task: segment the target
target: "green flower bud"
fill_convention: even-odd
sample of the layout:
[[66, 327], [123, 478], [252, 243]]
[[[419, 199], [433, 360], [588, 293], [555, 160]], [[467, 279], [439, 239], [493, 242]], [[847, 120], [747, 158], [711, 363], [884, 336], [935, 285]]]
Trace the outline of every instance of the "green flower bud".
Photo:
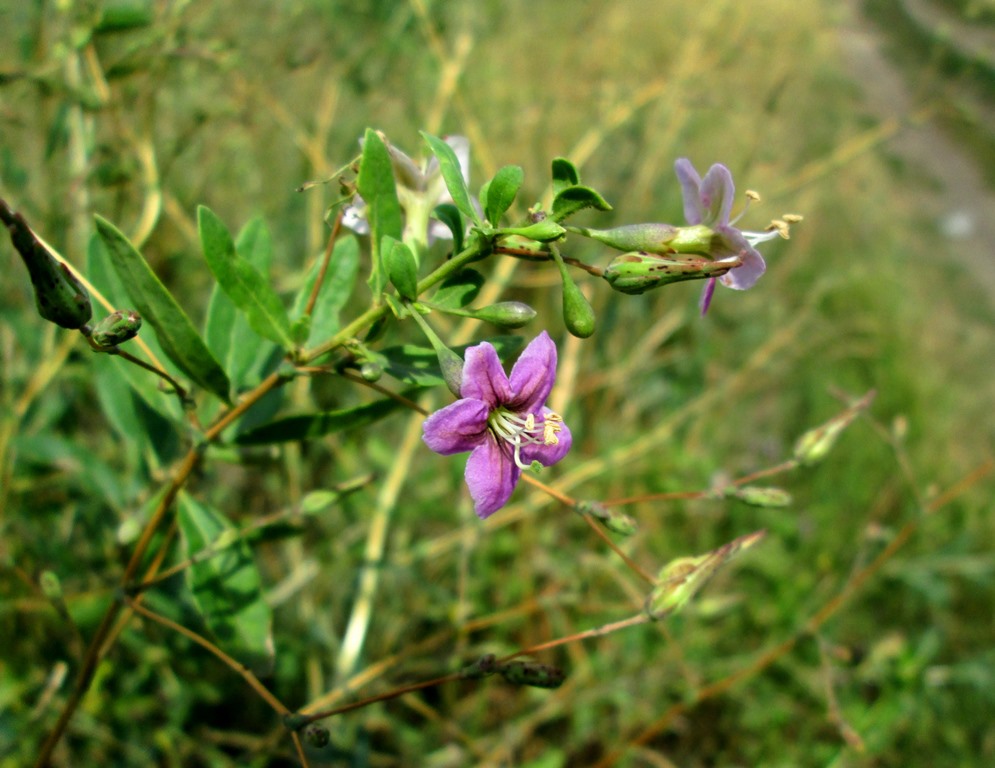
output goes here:
[[320, 749], [326, 747], [330, 741], [330, 734], [327, 727], [317, 724], [310, 724], [304, 730], [303, 735], [306, 742], [310, 745]]
[[790, 506], [793, 501], [791, 494], [781, 488], [771, 487], [745, 486], [729, 489], [726, 494], [749, 505], [758, 507], [777, 508]]
[[566, 675], [560, 668], [532, 661], [511, 661], [501, 665], [499, 671], [508, 682], [513, 684], [552, 689], [558, 688], [564, 682]]
[[478, 319], [500, 326], [514, 329], [523, 327], [534, 319], [537, 314], [533, 308], [521, 302], [513, 301], [501, 302], [473, 311], [472, 316]]
[[91, 339], [96, 346], [102, 348], [110, 348], [134, 338], [138, 333], [142, 325], [142, 318], [133, 310], [118, 310], [112, 313], [95, 325], [91, 333]]
[[496, 658], [494, 654], [486, 654], [470, 664], [465, 666], [460, 671], [458, 676], [462, 679], [482, 679], [495, 673], [497, 670]]
[[737, 257], [715, 261], [702, 257], [673, 256], [667, 257], [640, 252], [632, 252], [620, 255], [613, 259], [605, 269], [603, 276], [613, 289], [626, 294], [639, 294], [654, 288], [673, 283], [690, 280], [706, 279], [721, 276], [741, 263]]
[[830, 451], [843, 431], [856, 417], [858, 411], [848, 411], [820, 426], [806, 432], [797, 441], [794, 448], [794, 459], [804, 466], [812, 466], [821, 461]]
[[580, 338], [588, 338], [595, 332], [596, 320], [593, 309], [587, 299], [572, 280], [566, 278], [563, 284], [563, 316], [565, 325], [568, 331], [573, 335]]
[[582, 501], [577, 503], [576, 510], [582, 514], [586, 514], [596, 518], [610, 531], [626, 536], [632, 535], [637, 532], [637, 521], [630, 516], [595, 501]]
[[56, 260], [34, 234], [22, 216], [12, 211], [4, 201], [0, 199], [0, 219], [8, 228], [12, 242], [25, 264], [35, 291], [36, 305], [40, 315], [45, 319], [67, 329], [79, 329], [86, 325], [92, 317], [92, 309], [87, 291], [66, 265]]
[[667, 224], [648, 223], [623, 226], [606, 230], [576, 228], [570, 230], [621, 251], [636, 251], [654, 254], [672, 254], [675, 249], [668, 244], [678, 236], [678, 228]]
[[502, 228], [494, 232], [499, 235], [515, 235], [539, 242], [551, 242], [560, 239], [566, 234], [566, 230], [551, 218], [546, 218], [523, 227]]
[[378, 381], [382, 376], [384, 372], [383, 367], [378, 363], [370, 361], [366, 361], [360, 365], [359, 371], [361, 376], [365, 381], [372, 382]]
[[46, 570], [39, 575], [39, 584], [42, 592], [49, 601], [56, 602], [62, 601], [63, 595], [60, 578], [52, 571]]

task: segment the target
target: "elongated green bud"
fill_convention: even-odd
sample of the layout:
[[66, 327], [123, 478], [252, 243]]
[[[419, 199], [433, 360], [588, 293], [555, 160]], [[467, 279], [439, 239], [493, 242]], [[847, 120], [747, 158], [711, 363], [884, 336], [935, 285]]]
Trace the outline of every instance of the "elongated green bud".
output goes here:
[[623, 226], [605, 230], [582, 228], [570, 228], [571, 231], [593, 239], [603, 244], [621, 251], [636, 251], [653, 254], [673, 254], [675, 249], [668, 244], [678, 236], [678, 228], [671, 225], [659, 223], [648, 223]]
[[797, 441], [794, 448], [794, 457], [802, 466], [811, 466], [823, 460], [833, 447], [845, 428], [856, 418], [857, 412], [847, 412], [820, 426], [806, 432]]
[[730, 489], [725, 494], [752, 506], [771, 508], [778, 508], [790, 506], [793, 501], [791, 494], [784, 490], [776, 487], [744, 486]]
[[67, 329], [79, 329], [88, 323], [92, 316], [92, 309], [87, 291], [66, 265], [56, 260], [34, 234], [22, 216], [12, 211], [4, 201], [0, 199], [0, 219], [9, 231], [12, 243], [26, 265], [35, 293], [36, 305], [40, 315], [45, 319]]
[[499, 670], [503, 677], [510, 683], [550, 689], [557, 688], [564, 682], [566, 676], [562, 669], [557, 667], [532, 661], [511, 661], [500, 665]]
[[459, 675], [461, 679], [482, 679], [493, 674], [497, 671], [496, 656], [492, 654], [486, 654], [473, 662], [465, 666], [460, 670]]
[[476, 310], [472, 310], [472, 317], [500, 326], [513, 329], [523, 327], [533, 320], [537, 315], [536, 310], [525, 303], [515, 301], [501, 302]]
[[580, 338], [588, 338], [595, 332], [596, 320], [593, 309], [588, 301], [579, 288], [573, 281], [557, 248], [551, 245], [550, 250], [552, 256], [557, 265], [562, 279], [563, 301], [562, 309], [564, 322], [569, 333]]
[[91, 339], [95, 346], [102, 348], [110, 348], [134, 338], [138, 333], [142, 325], [142, 319], [138, 313], [133, 310], [117, 310], [106, 317], [95, 325], [91, 333]]
[[633, 535], [638, 529], [636, 520], [630, 516], [612, 508], [607, 507], [596, 501], [581, 501], [576, 504], [576, 509], [579, 513], [589, 515], [601, 521], [605, 527], [615, 533], [626, 536]]
[[736, 257], [715, 261], [702, 257], [676, 256], [662, 256], [639, 252], [621, 254], [613, 259], [605, 269], [603, 276], [613, 289], [626, 294], [641, 294], [648, 290], [673, 283], [717, 277], [740, 265], [741, 261]]
[[520, 236], [533, 241], [544, 242], [550, 242], [560, 239], [566, 234], [566, 230], [551, 218], [545, 218], [526, 226], [495, 229], [495, 234], [502, 235]]

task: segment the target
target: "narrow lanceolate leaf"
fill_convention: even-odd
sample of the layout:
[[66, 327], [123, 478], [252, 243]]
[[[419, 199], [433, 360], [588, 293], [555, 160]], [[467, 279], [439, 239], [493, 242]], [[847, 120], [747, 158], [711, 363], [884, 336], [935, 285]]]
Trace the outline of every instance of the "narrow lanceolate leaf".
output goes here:
[[265, 674], [271, 670], [274, 655], [271, 611], [263, 596], [260, 576], [250, 546], [238, 537], [238, 531], [219, 511], [198, 502], [185, 493], [180, 493], [178, 507], [178, 520], [183, 542], [184, 556], [195, 561], [186, 571], [186, 579], [194, 601], [206, 624], [222, 649], [258, 673]]
[[367, 129], [363, 143], [363, 151], [357, 183], [358, 191], [367, 204], [367, 216], [370, 227], [370, 239], [372, 254], [372, 266], [369, 282], [370, 287], [376, 299], [380, 297], [387, 283], [380, 252], [382, 238], [387, 235], [397, 239], [401, 239], [402, 225], [401, 211], [397, 196], [390, 154], [379, 134], [371, 129]]
[[466, 216], [479, 226], [483, 224], [479, 214], [472, 204], [468, 190], [459, 161], [452, 147], [441, 139], [423, 131], [421, 134], [428, 144], [432, 152], [438, 160], [441, 174], [456, 207]]
[[[394, 412], [408, 407], [403, 401], [390, 398], [386, 398], [375, 402], [353, 408], [290, 417], [279, 419], [238, 435], [235, 440], [240, 444], [262, 444], [313, 439], [346, 429], [365, 426], [380, 420]], [[409, 399], [417, 395], [421, 388], [415, 388], [402, 393], [402, 397]]]
[[160, 281], [143, 257], [114, 225], [100, 216], [96, 216], [96, 226], [115, 270], [126, 287], [134, 306], [148, 325], [153, 328], [164, 352], [190, 379], [227, 402], [229, 398], [230, 383], [226, 374], [173, 296]]
[[485, 205], [485, 217], [495, 227], [500, 226], [500, 219], [512, 204], [523, 182], [524, 172], [520, 166], [509, 166], [502, 167], [488, 185]]
[[246, 316], [250, 326], [257, 334], [278, 344], [288, 350], [294, 346], [290, 331], [290, 322], [286, 311], [280, 299], [264, 275], [236, 252], [234, 241], [223, 222], [208, 208], [201, 205], [198, 209], [198, 224], [203, 253], [210, 269], [229, 298]]

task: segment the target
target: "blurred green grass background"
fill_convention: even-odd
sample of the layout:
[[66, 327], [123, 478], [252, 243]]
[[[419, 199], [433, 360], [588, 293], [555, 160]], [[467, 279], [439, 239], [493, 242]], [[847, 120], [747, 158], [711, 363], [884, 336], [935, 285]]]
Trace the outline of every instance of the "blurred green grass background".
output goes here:
[[[995, 761], [991, 719], [995, 698], [991, 479], [984, 476], [930, 515], [928, 503], [992, 457], [993, 300], [923, 206], [924, 183], [913, 161], [890, 152], [891, 129], [863, 98], [840, 45], [844, 26], [897, 42], [846, 5], [815, 1], [581, 3], [263, 2], [151, 2], [152, 25], [95, 34], [93, 47], [71, 53], [99, 16], [98, 4], [23, 3], [0, 8], [0, 192], [72, 261], [81, 266], [94, 211], [130, 232], [193, 317], [203, 317], [210, 285], [197, 243], [193, 209], [206, 203], [234, 228], [260, 212], [274, 230], [276, 285], [290, 292], [327, 237], [323, 216], [335, 189], [293, 190], [351, 160], [368, 124], [414, 153], [420, 129], [471, 137], [474, 187], [507, 162], [526, 168], [523, 206], [542, 196], [552, 156], [569, 154], [616, 209], [590, 223], [681, 220], [674, 158], [729, 165], [739, 185], [763, 194], [743, 224], [758, 227], [787, 211], [805, 214], [790, 240], [765, 250], [770, 271], [750, 293], [718, 291], [707, 319], [696, 317], [698, 285], [682, 284], [630, 299], [588, 280], [600, 331], [585, 343], [565, 336], [558, 315], [559, 288], [547, 272], [527, 265], [491, 267], [510, 292], [533, 303], [561, 346], [561, 376], [553, 399], [576, 435], [569, 459], [542, 478], [585, 498], [609, 498], [698, 489], [778, 463], [801, 433], [843, 408], [842, 396], [878, 391], [870, 416], [855, 423], [823, 465], [776, 480], [796, 497], [791, 509], [756, 509], [729, 501], [649, 502], [628, 507], [641, 529], [622, 546], [649, 570], [763, 527], [768, 539], [718, 576], [693, 607], [669, 621], [560, 648], [547, 658], [569, 670], [568, 684], [553, 692], [485, 685], [451, 686], [361, 710], [330, 723], [338, 754], [316, 752], [314, 765], [591, 766], [615, 753], [624, 766], [840, 765], [844, 766], [983, 765]], [[437, 674], [484, 650], [501, 653], [624, 617], [640, 609], [644, 588], [579, 520], [526, 486], [483, 526], [465, 503], [462, 458], [441, 459], [418, 446], [420, 417], [401, 416], [367, 432], [209, 466], [192, 490], [244, 523], [364, 471], [407, 473], [389, 516], [375, 490], [362, 491], [291, 541], [263, 544], [258, 552], [276, 614], [277, 670], [268, 683], [291, 707], [343, 691], [350, 673], [364, 672], [362, 694]], [[66, 691], [56, 681], [75, 639], [34, 585], [42, 569], [60, 575], [72, 614], [87, 637], [128, 550], [117, 539], [164, 468], [131, 454], [94, 403], [99, 358], [34, 316], [29, 288], [12, 249], [2, 248], [0, 391], [4, 416], [0, 536], [0, 766], [29, 764]], [[229, 671], [181, 638], [133, 621], [105, 663], [59, 754], [59, 765], [295, 765], [276, 718]], [[356, 667], [343, 668], [342, 640], [374, 519], [388, 525], [371, 626]], [[808, 633], [806, 623], [911, 522], [913, 537], [828, 622]], [[916, 105], [952, 114], [940, 98], [974, 79], [977, 69], [944, 70], [935, 56], [935, 87]], [[797, 644], [761, 671], [756, 659], [798, 633]], [[682, 709], [642, 744], [633, 741], [675, 704]], [[991, 167], [980, 127], [971, 125], [978, 167]], [[568, 254], [596, 263], [605, 253], [572, 242]], [[734, 673], [744, 679], [713, 697], [706, 686]], [[169, 589], [149, 601], [163, 612], [178, 611]], [[332, 403], [351, 396], [327, 387], [314, 395]]]

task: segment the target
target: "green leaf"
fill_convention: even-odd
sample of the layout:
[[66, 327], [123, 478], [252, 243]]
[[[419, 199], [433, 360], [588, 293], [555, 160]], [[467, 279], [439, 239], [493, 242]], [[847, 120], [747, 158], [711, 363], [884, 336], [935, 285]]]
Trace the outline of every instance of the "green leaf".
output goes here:
[[[110, 370], [125, 380], [134, 392], [152, 409], [172, 422], [185, 423], [185, 415], [177, 397], [165, 391], [159, 386], [160, 378], [119, 357], [108, 355], [100, 355], [94, 357], [94, 363], [102, 370]], [[109, 255], [100, 238], [95, 233], [88, 242], [87, 261], [87, 274], [90, 281], [115, 308], [127, 308], [131, 301], [123, 284], [111, 265]], [[159, 344], [154, 333], [140, 333], [140, 337], [161, 364], [166, 365], [168, 359]], [[145, 354], [135, 350], [130, 350], [139, 357], [145, 359]]]
[[414, 255], [408, 246], [399, 240], [385, 235], [381, 248], [384, 266], [390, 281], [395, 287], [402, 298], [412, 301], [417, 298], [417, 268]]
[[[429, 347], [422, 347], [414, 345], [403, 345], [384, 349], [370, 355], [372, 359], [383, 367], [385, 373], [409, 385], [428, 387], [442, 385], [446, 383], [441, 371], [436, 351]], [[494, 346], [500, 359], [504, 362], [524, 346], [524, 339], [519, 336], [500, 336], [485, 340]], [[455, 353], [464, 358], [466, 348], [480, 342], [454, 348]]]
[[555, 197], [568, 187], [576, 186], [580, 184], [580, 175], [575, 165], [569, 160], [559, 156], [552, 161], [552, 190]]
[[445, 279], [431, 298], [432, 304], [440, 308], [462, 308], [472, 303], [479, 293], [484, 283], [485, 279], [482, 274], [472, 269], [463, 269]]
[[380, 251], [382, 239], [386, 235], [400, 240], [402, 229], [401, 211], [397, 196], [392, 164], [389, 151], [378, 133], [372, 129], [367, 129], [363, 144], [363, 150], [357, 182], [357, 188], [367, 205], [367, 217], [370, 227], [370, 238], [372, 253], [372, 266], [369, 284], [375, 299], [379, 299], [387, 283]]
[[[320, 343], [335, 334], [340, 328], [339, 314], [348, 301], [355, 287], [360, 261], [358, 240], [351, 235], [339, 239], [335, 244], [331, 259], [313, 310], [308, 343], [313, 339]], [[323, 255], [315, 263], [310, 270], [298, 294], [294, 307], [293, 313], [296, 317], [303, 313], [321, 269]]]
[[464, 246], [464, 234], [466, 230], [466, 220], [454, 204], [445, 203], [437, 206], [433, 211], [433, 216], [448, 227], [453, 237], [453, 252], [458, 253], [462, 251]]
[[609, 211], [613, 208], [601, 195], [592, 188], [581, 186], [571, 186], [560, 191], [554, 199], [552, 207], [552, 218], [556, 221], [561, 221], [585, 208], [594, 208], [601, 211]]
[[[399, 410], [406, 408], [405, 404], [393, 398], [385, 398], [372, 403], [357, 407], [290, 417], [279, 419], [238, 435], [234, 441], [240, 444], [262, 444], [313, 439], [346, 429], [367, 426]], [[417, 387], [404, 391], [401, 396], [409, 399], [417, 395], [421, 388]]]
[[227, 375], [210, 351], [183, 310], [155, 274], [142, 256], [113, 224], [98, 215], [95, 219], [98, 233], [107, 249], [112, 265], [128, 291], [135, 306], [147, 324], [153, 328], [165, 354], [193, 381], [228, 403], [230, 386]]
[[459, 161], [453, 149], [443, 140], [422, 130], [421, 134], [438, 160], [441, 174], [455, 206], [466, 216], [479, 226], [483, 224], [476, 209], [472, 204], [468, 190]]
[[261, 580], [251, 549], [244, 540], [236, 540], [239, 531], [218, 511], [196, 501], [185, 492], [178, 497], [178, 522], [182, 538], [185, 557], [192, 558], [213, 545], [227, 545], [208, 557], [199, 558], [186, 571], [187, 582], [198, 610], [222, 649], [260, 674], [266, 674], [271, 670], [274, 658], [271, 610], [263, 598]]
[[290, 322], [284, 306], [266, 277], [236, 251], [235, 245], [224, 223], [206, 206], [198, 206], [198, 226], [203, 252], [208, 265], [221, 287], [238, 309], [245, 313], [250, 326], [256, 333], [288, 350], [295, 346], [290, 332]]
[[500, 219], [512, 204], [524, 180], [524, 170], [519, 166], [508, 165], [501, 168], [488, 185], [487, 190], [486, 200], [482, 200], [486, 218], [494, 227], [499, 226]]

